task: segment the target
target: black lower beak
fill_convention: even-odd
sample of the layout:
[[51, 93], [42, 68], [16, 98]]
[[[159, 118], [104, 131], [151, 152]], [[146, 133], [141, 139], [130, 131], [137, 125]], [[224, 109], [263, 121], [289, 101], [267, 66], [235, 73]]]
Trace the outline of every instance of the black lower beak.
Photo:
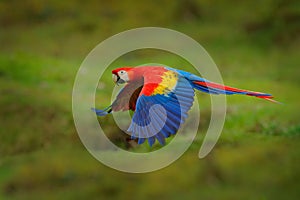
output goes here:
[[115, 74], [112, 75], [113, 80], [117, 85], [125, 83], [125, 81], [124, 80], [120, 78], [121, 77]]
[[118, 84], [122, 84], [126, 82], [118, 76], [117, 78], [117, 82]]

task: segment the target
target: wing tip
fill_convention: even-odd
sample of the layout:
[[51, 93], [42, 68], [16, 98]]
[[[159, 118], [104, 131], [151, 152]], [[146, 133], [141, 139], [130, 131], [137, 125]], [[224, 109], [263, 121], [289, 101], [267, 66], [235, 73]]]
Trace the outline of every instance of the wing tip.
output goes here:
[[151, 148], [155, 142], [155, 138], [152, 136], [148, 138], [148, 143]]
[[111, 106], [108, 107], [102, 110], [94, 108], [91, 108], [92, 111], [96, 113], [96, 115], [100, 116], [104, 116], [110, 113], [111, 113], [112, 109], [111, 110]]

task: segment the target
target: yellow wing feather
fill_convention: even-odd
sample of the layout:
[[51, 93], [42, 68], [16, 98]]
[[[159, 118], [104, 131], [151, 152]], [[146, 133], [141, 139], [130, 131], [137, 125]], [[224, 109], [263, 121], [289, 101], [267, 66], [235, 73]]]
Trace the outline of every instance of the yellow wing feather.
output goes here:
[[166, 94], [172, 91], [175, 87], [177, 83], [178, 79], [178, 74], [176, 72], [172, 71], [166, 71], [162, 76], [162, 81], [158, 86], [153, 92], [154, 95], [159, 94]]

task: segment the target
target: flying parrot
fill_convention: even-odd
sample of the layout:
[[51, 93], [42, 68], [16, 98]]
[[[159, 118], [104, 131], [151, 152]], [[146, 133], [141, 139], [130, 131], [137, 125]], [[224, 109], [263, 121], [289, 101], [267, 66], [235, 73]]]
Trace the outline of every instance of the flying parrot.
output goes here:
[[143, 66], [139, 67], [125, 67], [116, 69], [112, 71], [113, 81], [117, 84], [126, 84], [118, 94], [116, 98], [110, 106], [102, 110], [91, 108], [99, 116], [104, 116], [112, 112], [133, 110], [134, 112], [128, 131], [131, 135], [131, 139], [138, 139], [138, 144], [143, 144], [147, 138], [150, 146], [154, 144], [156, 139], [161, 145], [165, 145], [165, 138], [175, 134], [187, 117], [187, 113], [190, 109], [193, 103], [195, 89], [206, 93], [215, 94], [224, 94], [228, 95], [237, 94], [252, 96], [275, 102], [272, 95], [264, 93], [249, 91], [226, 86], [212, 82], [188, 72], [163, 66]]

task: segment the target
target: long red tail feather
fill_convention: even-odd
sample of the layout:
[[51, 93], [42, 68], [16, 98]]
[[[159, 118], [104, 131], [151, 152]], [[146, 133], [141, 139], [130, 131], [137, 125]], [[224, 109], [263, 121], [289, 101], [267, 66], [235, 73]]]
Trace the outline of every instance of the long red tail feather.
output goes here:
[[272, 95], [264, 93], [252, 91], [240, 89], [232, 87], [226, 86], [219, 84], [211, 82], [201, 81], [194, 81], [193, 83], [197, 85], [199, 85], [208, 89], [209, 90], [213, 90], [214, 92], [218, 91], [229, 94], [244, 94], [249, 96], [253, 96], [267, 100], [268, 100], [275, 103], [280, 103], [272, 99], [274, 98]]

